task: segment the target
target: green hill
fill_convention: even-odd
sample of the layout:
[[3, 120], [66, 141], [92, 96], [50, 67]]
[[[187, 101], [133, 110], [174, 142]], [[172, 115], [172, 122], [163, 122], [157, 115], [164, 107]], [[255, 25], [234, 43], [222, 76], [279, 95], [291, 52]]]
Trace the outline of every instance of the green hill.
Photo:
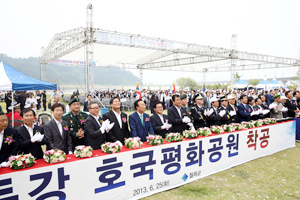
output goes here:
[[[85, 67], [64, 66], [50, 65], [46, 65], [46, 80], [53, 83], [66, 84], [76, 84], [74, 85], [80, 84], [84, 85], [85, 81]], [[94, 85], [135, 85], [138, 78], [131, 72], [123, 69], [113, 68], [94, 68]], [[8, 57], [8, 56], [4, 54], [0, 54], [0, 60], [5, 62], [12, 67], [21, 72], [33, 78], [40, 79], [40, 68], [39, 57], [17, 58]]]

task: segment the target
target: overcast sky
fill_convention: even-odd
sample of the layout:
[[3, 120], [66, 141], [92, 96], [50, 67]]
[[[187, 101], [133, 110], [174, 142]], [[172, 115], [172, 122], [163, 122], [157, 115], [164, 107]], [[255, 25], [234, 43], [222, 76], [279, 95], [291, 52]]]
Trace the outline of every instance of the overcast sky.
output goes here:
[[[83, 0], [61, 1], [31, 1], [15, 0], [13, 1], [0, 1], [0, 52], [12, 57], [21, 57], [40, 56], [40, 48], [49, 44], [54, 34], [74, 28], [85, 26], [86, 16], [86, 6], [91, 2], [94, 7], [94, 27], [106, 30], [115, 30], [121, 32], [130, 33], [179, 41], [226, 48], [230, 48], [232, 34], [237, 34], [237, 49], [239, 50], [277, 56], [297, 58], [300, 47], [300, 11], [300, 0], [279, 1], [275, 0], [265, 1], [257, 0], [245, 1], [238, 0], [202, 1], [198, 0], [194, 1], [166, 1], [161, 0], [143, 1], [139, 0], [133, 1], [129, 0], [115, 1], [87, 1]], [[143, 76], [146, 83], [152, 82], [167, 83], [181, 76], [190, 76], [199, 81], [203, 80], [201, 74], [166, 72], [157, 73], [152, 71]], [[291, 68], [287, 70], [264, 70], [259, 73], [256, 71], [240, 72], [246, 79], [253, 78], [280, 76], [283, 72], [285, 76], [293, 76], [297, 70]], [[228, 80], [230, 75], [213, 73], [207, 75], [207, 79]], [[132, 71], [137, 75], [138, 71]]]

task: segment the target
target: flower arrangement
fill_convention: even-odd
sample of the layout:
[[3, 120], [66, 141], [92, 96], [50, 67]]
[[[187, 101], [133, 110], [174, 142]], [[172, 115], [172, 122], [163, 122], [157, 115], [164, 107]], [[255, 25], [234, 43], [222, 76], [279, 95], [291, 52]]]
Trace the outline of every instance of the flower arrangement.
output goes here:
[[250, 121], [255, 127], [259, 127], [263, 125], [263, 121], [262, 120], [258, 120], [256, 121], [252, 120]]
[[186, 138], [197, 138], [199, 133], [196, 131], [185, 130], [184, 132], [183, 130], [183, 136]]
[[66, 131], [70, 130], [69, 129], [68, 126], [64, 126], [63, 130]]
[[263, 124], [264, 125], [269, 125], [270, 122], [269, 119], [264, 119], [262, 120]]
[[11, 156], [9, 158], [9, 163], [8, 163], [10, 167], [11, 168], [17, 170], [17, 169], [21, 169], [30, 167], [35, 163], [35, 159], [32, 155], [31, 153], [23, 155]]
[[179, 134], [181, 133], [169, 133], [168, 135], [167, 133], [165, 140], [169, 142], [173, 142], [182, 141], [183, 138], [184, 137]]
[[243, 130], [245, 128], [242, 124], [238, 123], [231, 123], [230, 125], [234, 126], [235, 128], [235, 130]]
[[76, 146], [74, 152], [75, 157], [82, 158], [88, 157], [92, 157], [93, 155], [92, 150], [93, 152], [93, 148], [90, 146], [78, 145], [80, 146]]
[[65, 161], [65, 156], [66, 156], [65, 152], [58, 149], [50, 149], [52, 150], [48, 150], [44, 152], [44, 156], [43, 157], [46, 162], [51, 164]]
[[131, 137], [129, 138], [125, 138], [124, 142], [126, 147], [130, 149], [141, 148], [142, 142], [141, 142], [139, 137]]
[[157, 135], [149, 135], [147, 138], [147, 143], [150, 145], [159, 145], [163, 144], [163, 140], [161, 136]]
[[217, 134], [219, 134], [224, 133], [224, 129], [220, 126], [211, 126], [211, 131]]
[[236, 129], [236, 127], [232, 125], [223, 125], [222, 128], [227, 132], [234, 132]]
[[101, 145], [101, 150], [105, 153], [116, 153], [120, 151], [121, 147], [117, 142], [113, 143], [108, 142]]
[[123, 123], [126, 123], [127, 122], [126, 118], [123, 117], [122, 119]]
[[203, 127], [205, 128], [201, 128], [197, 129], [199, 130], [199, 135], [206, 136], [212, 135], [211, 129], [207, 127]]
[[13, 135], [12, 135], [10, 136], [9, 136], [5, 138], [4, 139], [4, 143], [7, 143], [9, 145], [14, 142], [16, 141], [13, 139]]
[[277, 122], [278, 121], [274, 118], [270, 118], [270, 124], [276, 124]]
[[249, 129], [247, 128], [253, 128], [254, 126], [255, 125], [251, 122], [242, 122], [242, 124], [245, 128]]

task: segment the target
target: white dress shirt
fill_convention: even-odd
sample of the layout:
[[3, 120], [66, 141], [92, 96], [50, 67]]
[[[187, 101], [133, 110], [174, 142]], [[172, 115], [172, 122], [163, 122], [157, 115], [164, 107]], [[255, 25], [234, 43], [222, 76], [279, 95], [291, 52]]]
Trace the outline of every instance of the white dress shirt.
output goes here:
[[100, 127], [101, 127], [101, 125], [99, 121], [99, 116], [97, 116], [99, 115], [95, 116], [91, 114], [91, 116], [93, 116], [97, 122]]
[[121, 130], [122, 128], [122, 124], [121, 115], [121, 111], [119, 114], [113, 110], [112, 110], [116, 117], [119, 123]]
[[182, 117], [181, 114], [180, 106], [179, 109], [176, 105], [175, 107], [177, 110], [180, 116], [181, 117]]
[[55, 121], [57, 125], [61, 135], [63, 134], [62, 128], [62, 124], [60, 120], [60, 122], [58, 121], [54, 118]]
[[33, 133], [34, 125], [32, 127], [28, 127], [28, 126], [24, 124], [25, 127], [28, 131], [31, 139], [33, 137]]
[[4, 129], [0, 132], [0, 149], [1, 151], [3, 141]]
[[157, 114], [160, 118], [163, 124], [165, 123], [163, 117], [163, 115], [161, 114]]
[[230, 105], [235, 111], [235, 106], [231, 104]]

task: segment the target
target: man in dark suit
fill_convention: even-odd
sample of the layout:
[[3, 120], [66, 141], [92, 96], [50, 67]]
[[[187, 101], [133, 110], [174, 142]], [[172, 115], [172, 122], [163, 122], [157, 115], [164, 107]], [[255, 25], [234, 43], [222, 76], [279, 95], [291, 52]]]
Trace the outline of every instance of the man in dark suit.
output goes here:
[[191, 96], [190, 94], [189, 99], [188, 106], [190, 107], [195, 105], [195, 99], [196, 93], [195, 95], [195, 90], [192, 89], [191, 92]]
[[169, 130], [171, 126], [168, 122], [169, 120], [167, 115], [163, 114], [162, 115], [163, 109], [163, 103], [161, 102], [156, 102], [153, 106], [155, 113], [150, 117], [151, 123], [151, 124], [156, 135], [159, 135], [165, 138], [165, 135], [169, 133]]
[[266, 100], [268, 105], [269, 105], [274, 102], [274, 100], [273, 96], [275, 95], [275, 91], [273, 90], [271, 90], [269, 95], [267, 95], [267, 100]]
[[[250, 108], [252, 114], [253, 111], [257, 111], [258, 110], [254, 107], [255, 105], [255, 101], [253, 97], [251, 96], [249, 96], [248, 99], [248, 104]], [[258, 115], [253, 115], [249, 118], [251, 118], [251, 120], [258, 120]]]
[[194, 121], [193, 126], [194, 124], [195, 129], [206, 127], [210, 126], [208, 124], [208, 122], [206, 116], [204, 115], [205, 107], [203, 107], [203, 98], [201, 94], [196, 94], [194, 98], [194, 102], [196, 102], [194, 106], [191, 106], [191, 111], [192, 117]]
[[299, 112], [300, 112], [300, 110], [298, 110], [296, 106], [296, 102], [292, 100], [293, 96], [293, 92], [291, 91], [287, 91], [285, 94], [285, 95], [288, 99], [286, 101], [285, 106], [288, 110], [287, 114], [289, 118], [290, 117], [295, 117], [295, 114]]
[[187, 124], [191, 122], [191, 120], [188, 116], [186, 109], [181, 106], [181, 99], [179, 95], [173, 95], [172, 98], [173, 106], [168, 109], [168, 114], [171, 125], [172, 123], [171, 132], [177, 132], [181, 134], [184, 130], [188, 130], [189, 128]]
[[210, 96], [210, 92], [208, 91], [207, 90], [205, 94], [207, 95], [204, 97], [204, 107], [206, 108], [210, 108], [211, 106]]
[[48, 142], [47, 148], [48, 150], [53, 149], [59, 149], [66, 152], [67, 153], [72, 154], [72, 141], [70, 133], [69, 134], [68, 124], [67, 122], [61, 119], [61, 118], [63, 114], [63, 107], [61, 103], [55, 103], [51, 108], [54, 118], [46, 123], [45, 123], [43, 127], [44, 131], [44, 134]]
[[237, 123], [239, 122], [238, 118], [237, 111], [238, 110], [236, 106], [235, 97], [232, 95], [228, 95], [227, 97], [228, 101], [228, 105], [227, 108], [226, 108], [229, 113], [231, 117], [231, 123]]
[[239, 122], [244, 122], [242, 121], [249, 122], [251, 120], [251, 116], [259, 114], [256, 112], [258, 111], [253, 111], [252, 113], [250, 106], [246, 103], [248, 103], [248, 97], [245, 95], [241, 95], [240, 98], [241, 103], [237, 106], [238, 110]]
[[44, 110], [45, 112], [47, 107], [46, 102], [46, 91], [43, 91], [42, 96], [42, 101]]
[[117, 97], [115, 97], [110, 99], [110, 105], [112, 109], [112, 110], [108, 112], [103, 115], [103, 120], [107, 120], [107, 119], [111, 122], [115, 123], [115, 124], [111, 130], [107, 133], [107, 140], [110, 142], [115, 142], [120, 141], [123, 145], [124, 143], [124, 139], [129, 137], [130, 135], [129, 128], [128, 130], [127, 114], [124, 114], [126, 113], [120, 111], [121, 104], [120, 101], [121, 100]]
[[84, 106], [83, 111], [88, 112], [88, 104], [91, 102], [92, 98], [91, 94], [88, 94], [87, 96], [87, 100], [89, 100], [84, 102]]
[[135, 112], [129, 116], [129, 123], [132, 137], [140, 137], [142, 142], [145, 142], [148, 135], [149, 134], [154, 135], [154, 132], [151, 123], [149, 115], [145, 113], [146, 107], [145, 103], [140, 99], [134, 102], [134, 106], [137, 111]]
[[8, 162], [8, 158], [13, 155], [17, 155], [19, 144], [18, 138], [18, 134], [17, 129], [10, 127], [8, 127], [8, 119], [4, 112], [0, 112], [0, 164], [1, 166], [0, 167], [7, 167], [9, 166], [7, 162]]
[[87, 118], [85, 124], [86, 138], [87, 136], [88, 145], [91, 146], [94, 150], [99, 149], [101, 149], [101, 145], [107, 141], [106, 136], [107, 134], [114, 125], [114, 123], [110, 124], [109, 125], [109, 120], [105, 120], [104, 123], [101, 117], [99, 117], [99, 106], [97, 102], [95, 101], [91, 101], [88, 105], [88, 109], [90, 114]]
[[21, 118], [24, 123], [25, 124], [18, 129], [19, 137], [19, 142], [20, 146], [19, 153], [20, 154], [24, 153], [25, 154], [31, 153], [36, 159], [42, 159], [43, 157], [43, 152], [41, 146], [42, 145], [47, 145], [47, 140], [44, 136], [44, 132], [42, 127], [35, 125], [33, 125], [33, 121], [35, 116], [35, 112], [33, 110], [26, 108], [21, 113]]
[[[260, 99], [261, 99], [261, 106], [263, 110], [270, 110], [269, 107], [266, 102], [266, 98], [265, 95], [261, 94], [257, 97]], [[269, 118], [270, 117], [270, 113], [269, 111], [266, 115], [265, 113], [265, 118]]]

